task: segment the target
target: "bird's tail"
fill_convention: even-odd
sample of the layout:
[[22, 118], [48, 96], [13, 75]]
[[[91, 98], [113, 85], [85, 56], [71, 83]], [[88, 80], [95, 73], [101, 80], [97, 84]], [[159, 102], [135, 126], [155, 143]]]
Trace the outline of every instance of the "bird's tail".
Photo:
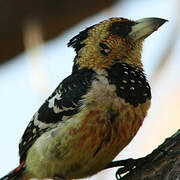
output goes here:
[[0, 178], [0, 180], [23, 180], [23, 176], [22, 178], [23, 172], [25, 168], [24, 162], [22, 162], [19, 166], [10, 172], [6, 175], [4, 177]]

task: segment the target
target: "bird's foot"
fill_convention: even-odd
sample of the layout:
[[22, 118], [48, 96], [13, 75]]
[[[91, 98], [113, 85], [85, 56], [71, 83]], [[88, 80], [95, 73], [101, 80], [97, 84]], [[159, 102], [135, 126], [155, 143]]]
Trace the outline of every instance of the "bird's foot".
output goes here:
[[114, 161], [108, 164], [105, 169], [115, 167], [121, 167], [117, 170], [116, 175], [116, 179], [119, 180], [121, 179], [121, 175], [127, 173], [131, 171], [135, 168], [141, 167], [146, 161], [146, 158], [142, 158], [136, 159], [129, 158], [129, 159], [117, 161]]

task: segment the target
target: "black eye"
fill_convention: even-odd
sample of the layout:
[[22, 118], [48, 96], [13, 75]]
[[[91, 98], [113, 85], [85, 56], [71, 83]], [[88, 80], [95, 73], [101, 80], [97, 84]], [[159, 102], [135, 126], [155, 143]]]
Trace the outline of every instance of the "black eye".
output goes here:
[[99, 43], [100, 51], [103, 55], [108, 56], [108, 55], [111, 51], [111, 49], [105, 44], [101, 42]]
[[121, 37], [126, 37], [129, 33], [130, 31], [131, 33], [132, 27], [135, 23], [134, 22], [130, 22], [126, 21], [124, 22], [114, 22], [111, 27], [110, 29], [110, 33], [113, 35], [117, 34], [118, 35]]

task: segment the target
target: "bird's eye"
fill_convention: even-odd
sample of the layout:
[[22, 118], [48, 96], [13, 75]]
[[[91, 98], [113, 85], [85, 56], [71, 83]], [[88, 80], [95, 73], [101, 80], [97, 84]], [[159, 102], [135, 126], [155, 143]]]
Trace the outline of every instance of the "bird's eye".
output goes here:
[[110, 33], [113, 35], [117, 34], [118, 35], [121, 37], [126, 37], [129, 33], [130, 31], [131, 33], [132, 27], [134, 24], [134, 22], [128, 21], [130, 22], [126, 21], [124, 22], [114, 22], [110, 28]]
[[105, 44], [101, 42], [99, 44], [100, 51], [103, 55], [108, 56], [108, 55], [111, 51], [111, 49]]

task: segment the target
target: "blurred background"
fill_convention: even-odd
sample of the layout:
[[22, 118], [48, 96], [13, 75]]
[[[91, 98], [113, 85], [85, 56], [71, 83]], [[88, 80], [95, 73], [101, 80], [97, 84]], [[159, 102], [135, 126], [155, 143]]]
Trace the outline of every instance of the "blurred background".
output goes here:
[[[33, 115], [44, 101], [58, 85], [62, 79], [70, 74], [73, 60], [75, 53], [72, 48], [67, 48], [68, 41], [80, 31], [92, 25], [110, 17], [126, 17], [134, 20], [146, 17], [160, 17], [170, 20], [156, 32], [145, 40], [142, 56], [145, 71], [152, 87], [152, 104], [147, 117], [141, 129], [131, 143], [120, 153], [116, 159], [137, 158], [145, 155], [149, 153], [160, 144], [169, 136], [170, 136], [180, 128], [180, 118], [179, 114], [180, 108], [180, 9], [180, 0], [153, 0], [149, 1], [143, 0], [109, 0], [105, 1], [87, 0], [70, 1], [60, 0], [32, 0], [28, 1], [18, 0], [0, 0], [0, 90], [0, 140], [1, 144], [0, 149], [0, 178], [18, 165], [18, 143], [28, 123]], [[115, 179], [116, 168], [101, 172], [97, 175], [89, 178], [93, 180], [108, 179]]]

